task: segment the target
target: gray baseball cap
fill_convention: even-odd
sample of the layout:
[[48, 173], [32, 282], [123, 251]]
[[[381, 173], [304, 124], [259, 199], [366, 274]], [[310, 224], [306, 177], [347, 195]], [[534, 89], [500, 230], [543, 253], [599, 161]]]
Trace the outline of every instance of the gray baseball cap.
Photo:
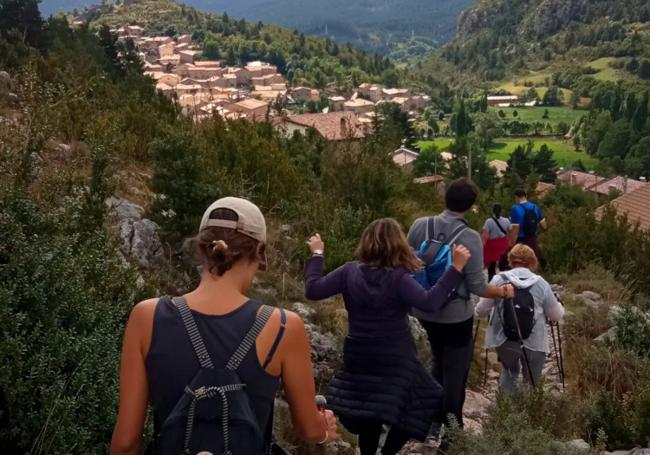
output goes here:
[[[266, 243], [267, 233], [265, 219], [260, 209], [253, 203], [245, 199], [233, 197], [226, 197], [216, 201], [208, 207], [202, 218], [199, 230], [200, 231], [208, 227], [219, 227], [235, 230], [262, 243]], [[231, 210], [237, 214], [239, 220], [235, 221], [220, 219], [211, 219], [210, 214], [215, 210], [220, 208]]]

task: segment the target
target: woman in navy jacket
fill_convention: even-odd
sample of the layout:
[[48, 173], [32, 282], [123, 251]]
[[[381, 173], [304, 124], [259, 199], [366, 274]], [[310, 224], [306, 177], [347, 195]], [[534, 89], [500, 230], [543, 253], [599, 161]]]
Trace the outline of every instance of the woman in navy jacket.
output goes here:
[[357, 252], [358, 261], [349, 262], [324, 276], [324, 245], [318, 233], [307, 242], [312, 254], [306, 265], [306, 297], [311, 300], [320, 300], [342, 293], [348, 315], [349, 333], [345, 341], [343, 365], [330, 384], [328, 395], [328, 407], [338, 415], [342, 424], [351, 432], [359, 435], [359, 444], [362, 455], [375, 455], [383, 425], [392, 426], [382, 450], [383, 455], [395, 455], [410, 438], [423, 440], [434, 422], [441, 422], [442, 389], [417, 359], [415, 345], [411, 334], [408, 315], [412, 306], [430, 312], [442, 307], [463, 279], [462, 270], [471, 254], [464, 246], [453, 246], [453, 266], [449, 268], [434, 287], [427, 291], [416, 282], [412, 274], [423, 266], [410, 248], [400, 225], [394, 219], [379, 219], [370, 224], [363, 233]]

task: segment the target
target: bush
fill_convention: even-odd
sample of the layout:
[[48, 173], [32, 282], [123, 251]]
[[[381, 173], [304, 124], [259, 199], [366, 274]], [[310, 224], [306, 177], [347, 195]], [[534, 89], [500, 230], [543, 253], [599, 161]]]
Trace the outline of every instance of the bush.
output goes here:
[[614, 345], [619, 348], [639, 357], [650, 358], [650, 321], [648, 315], [644, 314], [640, 309], [628, 305], [621, 308], [617, 313], [614, 320], [615, 326], [615, 332]]
[[5, 453], [96, 453], [105, 452], [115, 419], [118, 395], [118, 367], [122, 327], [132, 302], [136, 299], [134, 273], [115, 252], [114, 246], [101, 228], [83, 232], [73, 222], [82, 217], [80, 200], [70, 199], [64, 210], [52, 207], [42, 210], [21, 196], [4, 195], [0, 203], [0, 283], [0, 331], [3, 335], [0, 341], [0, 409], [0, 445]]
[[[491, 408], [481, 434], [477, 434], [463, 431], [457, 428], [452, 428], [450, 436], [450, 448], [446, 453], [450, 455], [491, 455], [495, 454], [512, 455], [528, 454], [549, 455], [569, 455], [583, 453], [568, 446], [558, 440], [558, 436], [551, 431], [550, 427], [559, 426], [560, 421], [566, 423], [560, 416], [570, 418], [575, 408], [566, 401], [557, 401], [539, 390], [531, 394], [517, 395], [511, 399], [501, 395], [495, 406]], [[567, 433], [566, 426], [561, 433]], [[554, 413], [561, 410], [559, 414]]]

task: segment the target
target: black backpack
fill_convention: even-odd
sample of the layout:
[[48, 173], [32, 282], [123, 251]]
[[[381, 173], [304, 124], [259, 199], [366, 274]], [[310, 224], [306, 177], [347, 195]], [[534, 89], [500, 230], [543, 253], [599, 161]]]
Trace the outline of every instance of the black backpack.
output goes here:
[[[511, 341], [522, 341], [527, 339], [532, 333], [535, 322], [535, 304], [534, 299], [530, 291], [530, 287], [526, 288], [514, 288], [514, 298], [507, 298], [503, 299], [500, 312], [503, 329], [507, 339]], [[508, 277], [504, 274], [500, 275], [505, 284], [509, 283]]]
[[537, 214], [535, 208], [529, 208], [522, 206], [524, 210], [523, 222], [523, 226], [522, 226], [525, 237], [534, 237], [537, 235], [539, 222]]
[[248, 395], [245, 391], [246, 386], [239, 377], [237, 370], [246, 355], [255, 344], [257, 338], [273, 312], [272, 308], [263, 305], [254, 323], [223, 369], [216, 369], [203, 341], [193, 316], [183, 296], [172, 299], [178, 310], [200, 364], [200, 368], [162, 425], [154, 443], [154, 453], [162, 455], [196, 454], [200, 452], [208, 452], [214, 455], [261, 455], [265, 453], [265, 439], [264, 430], [260, 428]]

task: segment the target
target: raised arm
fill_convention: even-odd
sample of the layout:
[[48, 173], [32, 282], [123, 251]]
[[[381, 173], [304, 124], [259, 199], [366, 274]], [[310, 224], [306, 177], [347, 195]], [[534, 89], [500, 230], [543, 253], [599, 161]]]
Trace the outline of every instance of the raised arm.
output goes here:
[[421, 310], [430, 312], [438, 310], [451, 296], [463, 280], [463, 276], [462, 271], [471, 255], [468, 249], [461, 245], [455, 245], [453, 248], [453, 264], [430, 290], [425, 290], [415, 279], [411, 274], [404, 274], [399, 283], [399, 295], [401, 300], [407, 305]]
[[323, 275], [324, 264], [324, 260], [323, 256], [316, 255], [311, 257], [306, 263], [305, 268], [305, 275], [306, 279], [305, 288], [305, 297], [309, 300], [317, 301], [322, 300], [343, 292], [345, 288], [346, 270], [347, 264], [340, 267], [326, 275]]
[[[496, 304], [496, 298], [481, 297], [475, 309], [475, 314], [479, 317], [485, 317], [489, 315]], [[501, 277], [497, 275], [492, 280], [489, 285], [488, 289], [499, 289], [501, 293], [505, 290], [499, 286], [503, 283]]]
[[413, 276], [407, 273], [402, 276], [399, 285], [399, 297], [407, 306], [411, 306], [423, 311], [432, 312], [441, 308], [444, 303], [448, 301], [452, 294], [462, 282], [463, 278], [463, 274], [454, 267], [450, 267], [430, 290], [426, 290], [417, 282]]
[[306, 243], [313, 256], [306, 262], [305, 269], [306, 282], [305, 287], [305, 295], [308, 300], [322, 300], [340, 293], [344, 291], [346, 280], [346, 265], [342, 266], [323, 277], [324, 261], [323, 254], [326, 246], [317, 232]]

